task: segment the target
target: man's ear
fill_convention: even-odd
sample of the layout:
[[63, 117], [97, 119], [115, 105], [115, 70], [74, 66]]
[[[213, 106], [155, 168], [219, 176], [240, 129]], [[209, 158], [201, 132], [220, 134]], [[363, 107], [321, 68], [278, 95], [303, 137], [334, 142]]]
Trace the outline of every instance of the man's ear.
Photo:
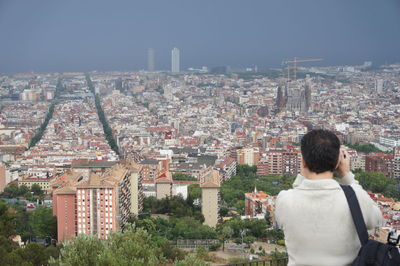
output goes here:
[[341, 149], [338, 157], [337, 162], [335, 169], [335, 170], [338, 169], [339, 166], [341, 161], [342, 150]]
[[306, 163], [304, 159], [302, 157], [301, 162], [302, 169], [303, 168], [308, 168]]

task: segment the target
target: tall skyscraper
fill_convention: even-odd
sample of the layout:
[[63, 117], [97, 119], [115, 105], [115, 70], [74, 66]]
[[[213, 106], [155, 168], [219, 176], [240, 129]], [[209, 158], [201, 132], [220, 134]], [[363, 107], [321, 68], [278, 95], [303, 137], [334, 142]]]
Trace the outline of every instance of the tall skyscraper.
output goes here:
[[147, 70], [150, 71], [154, 71], [155, 69], [155, 50], [153, 48], [149, 48], [147, 52]]
[[179, 73], [180, 71], [180, 53], [179, 49], [175, 47], [175, 48], [172, 49], [171, 56], [171, 72], [174, 73]]

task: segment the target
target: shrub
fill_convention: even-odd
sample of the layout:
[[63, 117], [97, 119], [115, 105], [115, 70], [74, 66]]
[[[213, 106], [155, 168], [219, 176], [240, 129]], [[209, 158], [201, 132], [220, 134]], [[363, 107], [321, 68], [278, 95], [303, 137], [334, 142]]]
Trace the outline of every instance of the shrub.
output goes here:
[[216, 244], [212, 244], [209, 246], [209, 250], [211, 251], [215, 251], [222, 246], [221, 245], [220, 243], [214, 243]]

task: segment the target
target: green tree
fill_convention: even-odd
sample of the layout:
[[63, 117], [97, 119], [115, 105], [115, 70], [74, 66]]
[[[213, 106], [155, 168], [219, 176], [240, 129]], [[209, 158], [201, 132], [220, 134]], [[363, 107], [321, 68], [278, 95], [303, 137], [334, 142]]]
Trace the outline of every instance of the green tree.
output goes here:
[[189, 266], [187, 265], [194, 266], [207, 266], [211, 265], [207, 263], [206, 262], [199, 258], [194, 254], [190, 254], [186, 256], [184, 260], [174, 262], [174, 266]]
[[247, 165], [243, 164], [245, 165], [238, 165], [237, 168], [237, 175], [242, 176], [247, 176], [253, 174], [253, 175], [256, 174], [257, 170], [257, 166], [251, 166]]
[[69, 242], [65, 242], [63, 247], [60, 251], [60, 255], [58, 259], [50, 258], [49, 263], [51, 265], [79, 265], [84, 266], [101, 265], [100, 262], [101, 262], [100, 258], [105, 249], [103, 243], [95, 236], [80, 234], [73, 241]]
[[81, 265], [85, 266], [98, 265], [154, 265], [161, 265], [167, 262], [163, 255], [160, 245], [159, 239], [153, 237], [143, 229], [137, 229], [130, 227], [123, 233], [118, 232], [110, 234], [109, 239], [102, 241], [95, 236], [79, 234], [72, 242], [66, 242], [60, 253], [59, 259], [50, 258], [49, 265]]
[[14, 250], [18, 248], [18, 244], [10, 240], [9, 238], [2, 235], [0, 235], [0, 258], [4, 258]]
[[52, 215], [52, 209], [48, 207], [43, 206], [39, 206], [30, 216], [29, 222], [33, 232], [36, 236], [40, 238], [44, 238], [48, 236], [50, 236], [53, 238], [57, 238], [57, 222], [56, 217]]
[[397, 188], [397, 186], [396, 181], [390, 178], [386, 177], [383, 173], [377, 172], [361, 172], [356, 174], [356, 178], [360, 183], [363, 187], [365, 189], [370, 190], [377, 193], [382, 193], [386, 196], [391, 197], [398, 199], [400, 198], [400, 194]]
[[48, 265], [48, 261], [51, 256], [58, 256], [57, 248], [52, 246], [48, 248], [46, 248], [39, 244], [35, 243], [28, 243], [25, 248], [20, 248], [17, 243], [14, 242], [3, 236], [0, 236], [0, 259], [1, 257], [0, 265], [9, 266], [20, 265], [33, 266], [31, 265], [37, 266]]
[[234, 232], [232, 228], [228, 226], [224, 226], [221, 231], [219, 235], [219, 237], [222, 243], [223, 250], [224, 252], [224, 248], [226, 240], [228, 240], [233, 236]]
[[105, 137], [109, 144], [112, 150], [113, 150], [118, 154], [120, 154], [119, 151], [118, 147], [114, 138], [113, 135], [111, 127], [109, 125], [101, 105], [101, 103], [99, 95], [95, 93], [95, 89], [89, 75], [87, 73], [86, 75], [86, 79], [88, 87], [93, 94], [94, 94], [95, 100], [95, 106], [97, 110], [99, 119], [103, 126], [103, 129]]
[[177, 180], [192, 181], [196, 181], [199, 179], [197, 179], [191, 175], [190, 174], [182, 173], [174, 173], [172, 176], [173, 180]]
[[181, 218], [172, 220], [173, 227], [169, 231], [168, 239], [217, 239], [217, 234], [214, 228], [210, 227], [206, 225], [202, 225], [198, 220], [192, 217], [183, 217]]
[[16, 216], [14, 212], [8, 208], [7, 204], [5, 202], [1, 201], [0, 202], [0, 236], [3, 236], [7, 238], [11, 236], [15, 235], [16, 231], [15, 229], [16, 225]]
[[201, 190], [200, 186], [197, 184], [193, 184], [188, 186], [188, 201], [192, 203], [193, 203], [193, 200], [201, 198], [202, 193]]
[[159, 241], [160, 243], [161, 250], [163, 254], [169, 261], [173, 261], [184, 260], [186, 255], [187, 255], [187, 252], [181, 249], [173, 247], [169, 241], [165, 239]]
[[105, 251], [101, 254], [100, 259], [103, 265], [147, 265], [151, 266], [159, 265], [166, 262], [161, 249], [156, 241], [145, 231], [141, 229], [135, 231], [132, 227], [123, 233], [116, 233], [112, 234], [109, 241], [105, 242]]
[[146, 231], [151, 233], [156, 231], [156, 225], [152, 219], [148, 218], [147, 219], [139, 220], [137, 222], [137, 227], [144, 228], [142, 229], [146, 230]]
[[7, 186], [1, 194], [2, 197], [7, 198], [16, 198], [20, 196], [19, 188], [17, 184], [11, 184]]
[[15, 252], [20, 256], [23, 261], [30, 262], [32, 266], [33, 265], [37, 266], [46, 265], [49, 258], [49, 256], [46, 252], [46, 250], [42, 245], [35, 243], [28, 243], [25, 248], [20, 248], [13, 252]]
[[44, 195], [44, 191], [42, 190], [41, 186], [37, 184], [33, 184], [31, 187], [31, 192], [33, 192], [35, 196], [39, 196], [40, 197]]
[[29, 212], [25, 211], [27, 210], [19, 204], [16, 204], [14, 208], [16, 211], [16, 234], [20, 235], [23, 242], [25, 242], [30, 239], [31, 234], [31, 230], [29, 222]]
[[30, 142], [29, 147], [30, 148], [36, 145], [37, 141], [38, 143], [42, 137], [47, 126], [53, 115], [56, 103], [54, 102], [49, 108], [48, 112], [43, 123], [42, 123], [34, 137], [32, 138]]
[[288, 254], [285, 252], [281, 252], [279, 251], [275, 248], [276, 249], [269, 254], [269, 258], [277, 259], [278, 258], [287, 258]]
[[242, 263], [247, 263], [251, 261], [247, 258], [230, 258], [228, 261], [229, 264], [238, 264], [240, 265]]
[[277, 241], [285, 239], [284, 238], [284, 234], [282, 230], [270, 229], [267, 232], [267, 237], [277, 242]]
[[219, 210], [219, 215], [222, 217], [224, 217], [228, 215], [229, 211], [229, 209], [225, 207], [221, 207]]
[[372, 144], [370, 143], [357, 143], [353, 144], [347, 144], [345, 145], [353, 149], [354, 149], [359, 152], [366, 153], [379, 152], [377, 153], [382, 152], [382, 151]]
[[255, 239], [256, 241], [255, 237], [251, 236], [246, 236], [243, 238], [243, 242], [247, 244], [247, 245], [249, 248], [251, 244], [254, 243]]
[[241, 237], [241, 231], [245, 230], [247, 236], [251, 236], [257, 238], [262, 238], [267, 237], [267, 229], [269, 226], [269, 222], [265, 220], [253, 219], [248, 219], [242, 220], [239, 218], [235, 218], [230, 220], [226, 221], [218, 227], [219, 232], [220, 231], [226, 226], [230, 227], [233, 231], [233, 237]]
[[145, 198], [143, 203], [144, 207], [143, 212], [150, 212], [156, 214], [169, 214], [172, 218], [189, 217], [194, 217], [203, 223], [204, 218], [201, 212], [201, 208], [198, 206], [194, 206], [190, 200], [185, 201], [182, 197], [178, 196], [174, 196], [172, 197], [168, 197], [158, 200], [153, 197]]

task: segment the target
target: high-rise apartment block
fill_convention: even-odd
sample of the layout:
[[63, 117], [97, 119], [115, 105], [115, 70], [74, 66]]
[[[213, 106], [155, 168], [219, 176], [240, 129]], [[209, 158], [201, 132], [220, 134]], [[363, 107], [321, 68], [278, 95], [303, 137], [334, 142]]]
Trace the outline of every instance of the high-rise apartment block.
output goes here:
[[180, 71], [180, 50], [176, 47], [172, 49], [171, 56], [171, 72], [174, 73], [179, 73]]
[[162, 166], [162, 161], [158, 160], [151, 159], [147, 159], [140, 162], [140, 163], [142, 166], [143, 176], [143, 180], [146, 181], [153, 181], [161, 174]]
[[204, 181], [200, 185], [202, 193], [202, 213], [205, 219], [204, 224], [212, 227], [216, 227], [220, 219], [219, 214], [220, 192], [220, 178], [218, 170], [212, 170], [210, 174], [204, 178]]
[[238, 164], [246, 164], [250, 166], [252, 166], [257, 165], [259, 158], [259, 150], [258, 148], [254, 148], [250, 147], [252, 148], [244, 148], [236, 150], [237, 160]]
[[96, 173], [92, 171], [87, 174], [81, 171], [70, 170], [56, 180], [52, 185], [54, 189], [53, 194], [53, 214], [57, 216], [58, 236], [58, 241], [70, 240], [78, 234], [86, 234], [95, 235], [101, 239], [105, 239], [109, 233], [119, 229], [123, 229], [131, 215], [138, 215], [141, 210], [142, 203], [141, 174], [141, 167], [130, 162], [125, 164], [117, 164], [103, 173]]
[[355, 150], [348, 150], [348, 152], [350, 156], [350, 163], [351, 169], [352, 171], [359, 170], [365, 170], [365, 159], [366, 155], [363, 153], [358, 152]]
[[296, 175], [300, 172], [301, 160], [301, 155], [300, 151], [296, 150], [292, 151], [280, 151], [270, 151], [266, 152], [265, 156], [260, 159], [257, 165], [257, 175], [267, 175], [271, 174], [276, 175], [288, 175], [292, 176]]
[[219, 170], [220, 171], [221, 181], [229, 180], [232, 176], [236, 174], [237, 167], [237, 163], [235, 159], [230, 157], [227, 157], [220, 163], [216, 165], [217, 170]]
[[147, 70], [150, 71], [155, 71], [155, 50], [153, 48], [149, 48], [147, 52]]
[[0, 165], [0, 192], [3, 192], [7, 182], [6, 181], [6, 167], [4, 165]]
[[365, 170], [368, 171], [377, 172], [381, 172], [385, 174], [385, 176], [389, 177], [393, 177], [393, 164], [394, 154], [375, 153], [377, 154], [372, 154], [366, 155], [365, 160]]
[[400, 177], [400, 146], [396, 146], [398, 147], [395, 147], [393, 153], [394, 153], [394, 157], [392, 161], [392, 164], [393, 178], [399, 179]]

